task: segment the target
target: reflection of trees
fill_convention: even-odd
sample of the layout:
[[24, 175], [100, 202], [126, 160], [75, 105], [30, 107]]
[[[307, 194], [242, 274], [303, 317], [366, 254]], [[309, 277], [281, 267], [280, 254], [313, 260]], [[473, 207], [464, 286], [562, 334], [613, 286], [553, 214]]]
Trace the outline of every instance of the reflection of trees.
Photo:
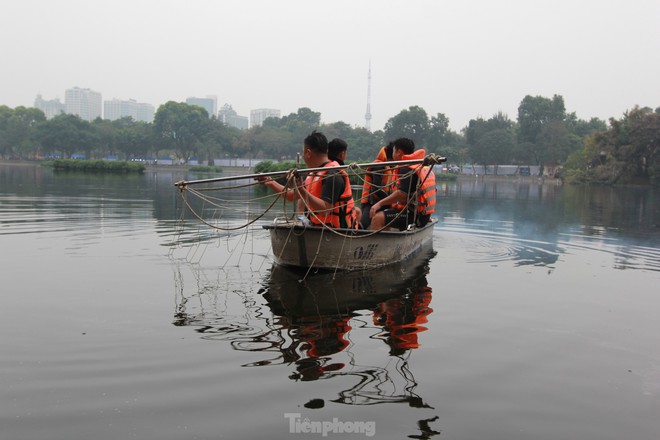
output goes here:
[[[658, 240], [660, 201], [654, 188], [646, 187], [576, 186], [567, 185], [543, 184], [535, 179], [492, 179], [463, 178], [448, 184], [439, 203], [439, 211], [449, 223], [458, 219], [465, 228], [485, 236], [484, 246], [494, 248], [493, 255], [488, 256], [494, 260], [512, 260], [518, 265], [537, 265], [546, 266], [555, 264], [562, 253], [566, 252], [567, 241], [580, 241], [587, 237], [614, 239], [607, 244], [618, 242], [618, 246], [627, 248], [629, 244], [645, 246]], [[641, 252], [630, 253], [608, 245], [605, 250], [617, 255], [616, 268], [655, 267], [652, 260]]]
[[[178, 275], [174, 325], [193, 326], [205, 339], [228, 341], [234, 349], [267, 355], [261, 359], [242, 366], [251, 367], [285, 365], [295, 367], [287, 378], [297, 382], [353, 378], [353, 386], [338, 391], [332, 402], [351, 405], [372, 405], [386, 403], [403, 403], [413, 408], [433, 409], [417, 391], [418, 385], [411, 367], [411, 353], [420, 346], [417, 336], [426, 329], [432, 295], [426, 276], [430, 254], [426, 253], [410, 265], [392, 266], [384, 270], [334, 274], [320, 273], [307, 276], [304, 282], [299, 280], [302, 274], [274, 265], [258, 296], [232, 284], [233, 288], [223, 291], [224, 275], [217, 276], [218, 285], [213, 286], [214, 281], [197, 277], [194, 295], [184, 295], [182, 275]], [[352, 335], [369, 335], [366, 342], [379, 341], [387, 345], [389, 354], [377, 361], [360, 362], [365, 343], [355, 343]], [[437, 418], [419, 420], [420, 434], [410, 438], [428, 438], [439, 433], [427, 426]], [[323, 399], [313, 399], [304, 405], [310, 409], [325, 406]]]
[[469, 178], [449, 183], [439, 212], [455, 214], [469, 220], [479, 220], [486, 219], [512, 221], [515, 228], [518, 223], [534, 226], [539, 233], [553, 234], [560, 230], [582, 225], [608, 228], [633, 237], [640, 233], [656, 232], [660, 220], [658, 216], [660, 201], [656, 190], [650, 187], [626, 187], [543, 184], [535, 180], [494, 180]]

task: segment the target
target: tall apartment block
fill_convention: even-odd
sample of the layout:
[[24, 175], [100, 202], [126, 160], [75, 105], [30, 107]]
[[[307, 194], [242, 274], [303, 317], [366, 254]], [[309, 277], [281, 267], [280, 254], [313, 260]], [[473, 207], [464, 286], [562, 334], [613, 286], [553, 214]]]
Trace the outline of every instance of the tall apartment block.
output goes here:
[[249, 124], [248, 117], [238, 115], [236, 111], [232, 107], [230, 104], [225, 104], [218, 113], [218, 119], [225, 124], [231, 126], [241, 129], [247, 129]]
[[47, 119], [51, 119], [53, 117], [65, 112], [65, 105], [58, 99], [48, 100], [44, 100], [41, 94], [38, 94], [36, 98], [34, 103], [34, 107], [42, 111], [45, 115]]
[[261, 126], [266, 118], [270, 117], [274, 117], [279, 118], [281, 114], [280, 110], [263, 108], [261, 109], [250, 110], [250, 127], [254, 127]]
[[209, 118], [217, 114], [217, 97], [213, 96], [207, 96], [206, 98], [190, 97], [186, 99], [186, 104], [190, 105], [194, 105], [202, 107], [208, 111]]
[[89, 89], [83, 89], [76, 87], [65, 90], [65, 112], [69, 114], [74, 114], [80, 116], [81, 119], [91, 121], [102, 116], [102, 98], [100, 93]]
[[153, 105], [145, 103], [139, 103], [134, 100], [124, 100], [114, 99], [109, 101], [104, 101], [104, 119], [111, 120], [116, 120], [125, 117], [131, 117], [134, 121], [153, 122], [155, 109]]

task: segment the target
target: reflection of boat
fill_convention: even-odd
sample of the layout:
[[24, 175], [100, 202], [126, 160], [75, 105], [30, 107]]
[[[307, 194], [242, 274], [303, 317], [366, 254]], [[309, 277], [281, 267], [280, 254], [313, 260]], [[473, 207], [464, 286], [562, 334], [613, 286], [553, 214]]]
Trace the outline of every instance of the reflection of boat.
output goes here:
[[[250, 352], [258, 357], [242, 366], [257, 368], [274, 368], [290, 380], [298, 382], [327, 381], [327, 394], [314, 394], [300, 403], [306, 408], [321, 408], [329, 403], [351, 405], [401, 404], [423, 410], [432, 408], [420, 394], [413, 370], [412, 354], [421, 347], [418, 336], [426, 330], [428, 316], [431, 312], [432, 290], [428, 283], [429, 262], [434, 253], [429, 244], [408, 260], [377, 269], [333, 273], [328, 271], [310, 272], [301, 269], [273, 265], [258, 294], [251, 289], [253, 278], [226, 279], [236, 276], [235, 271], [207, 276], [195, 274], [197, 293], [191, 296], [182, 294], [184, 279], [176, 286], [177, 302], [174, 325], [192, 326], [203, 339], [228, 342], [235, 350]], [[422, 436], [438, 434], [428, 426], [438, 417], [427, 418], [427, 413], [418, 423]]]
[[264, 226], [270, 233], [273, 252], [275, 261], [281, 265], [308, 268], [355, 270], [379, 267], [403, 261], [420, 252], [424, 246], [433, 242], [433, 228], [437, 220], [434, 219], [425, 226], [402, 231], [383, 231], [376, 233], [372, 231], [339, 229], [331, 230], [326, 228], [305, 226], [276, 220], [273, 224]]
[[305, 276], [304, 270], [273, 265], [270, 276], [264, 289], [264, 297], [275, 314], [283, 316], [290, 316], [350, 314], [358, 310], [366, 310], [374, 308], [377, 304], [394, 296], [402, 295], [409, 289], [417, 285], [425, 277], [428, 261], [434, 254], [429, 241], [417, 249], [417, 253], [406, 260], [378, 269], [357, 270], [346, 272], [321, 272]]
[[[427, 281], [428, 263], [434, 254], [430, 246], [425, 246], [411, 259], [379, 269], [334, 273], [322, 272], [308, 275], [301, 281], [304, 271], [273, 265], [270, 276], [262, 292], [279, 325], [292, 339], [287, 349], [283, 350], [288, 362], [294, 364], [297, 371], [288, 377], [294, 380], [307, 381], [343, 376], [358, 379], [353, 386], [340, 392], [332, 402], [355, 405], [369, 405], [381, 403], [406, 403], [412, 407], [430, 408], [414, 390], [417, 385], [408, 363], [411, 350], [419, 348], [418, 334], [426, 330], [427, 316], [433, 311], [430, 307], [432, 292]], [[389, 358], [393, 357], [394, 361], [384, 361], [385, 366], [359, 365], [356, 360], [356, 347], [350, 348], [357, 333], [365, 331], [369, 333], [369, 340], [380, 340], [389, 347]]]

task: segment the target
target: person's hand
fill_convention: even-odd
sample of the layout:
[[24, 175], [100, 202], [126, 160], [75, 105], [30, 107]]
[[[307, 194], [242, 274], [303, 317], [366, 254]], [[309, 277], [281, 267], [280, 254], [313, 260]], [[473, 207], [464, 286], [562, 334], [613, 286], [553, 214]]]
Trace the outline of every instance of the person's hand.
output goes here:
[[373, 218], [380, 208], [380, 202], [378, 202], [371, 206], [370, 211], [370, 217], [372, 217]]
[[254, 180], [266, 186], [271, 186], [273, 179], [269, 176], [256, 176]]
[[303, 188], [304, 186], [302, 175], [298, 174], [296, 174], [295, 177], [295, 182], [297, 187], [299, 188]]
[[288, 171], [286, 175], [286, 182], [290, 182], [289, 187], [296, 187], [300, 188], [303, 187], [303, 183], [302, 176], [297, 172], [298, 171], [293, 169]]

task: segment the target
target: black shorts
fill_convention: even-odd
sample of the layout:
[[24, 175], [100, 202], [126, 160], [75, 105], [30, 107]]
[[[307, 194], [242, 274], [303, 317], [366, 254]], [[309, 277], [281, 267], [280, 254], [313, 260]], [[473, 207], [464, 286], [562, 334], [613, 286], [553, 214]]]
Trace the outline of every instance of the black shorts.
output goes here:
[[393, 209], [384, 209], [385, 224], [400, 230], [406, 230], [409, 225], [413, 224], [418, 227], [421, 227], [426, 225], [430, 219], [430, 215], [422, 215], [408, 210], [399, 214], [400, 211]]

